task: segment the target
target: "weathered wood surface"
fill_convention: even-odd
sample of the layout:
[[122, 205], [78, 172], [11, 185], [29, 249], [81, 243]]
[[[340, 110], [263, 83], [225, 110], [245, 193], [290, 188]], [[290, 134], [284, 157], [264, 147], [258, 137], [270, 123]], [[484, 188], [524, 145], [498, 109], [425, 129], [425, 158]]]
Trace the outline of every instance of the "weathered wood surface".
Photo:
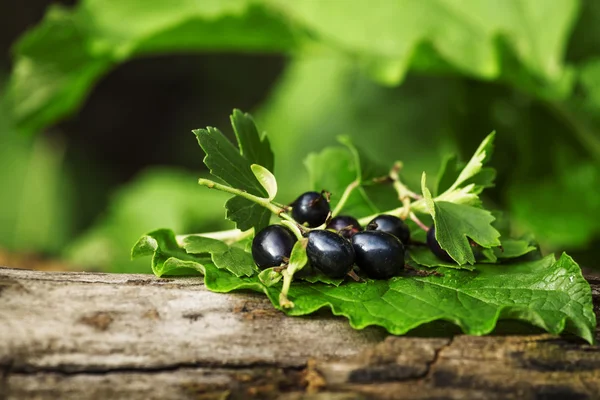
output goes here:
[[[0, 268], [0, 399], [50, 398], [55, 399], [111, 398], [146, 399], [215, 398], [354, 399], [358, 398], [445, 399], [575, 399], [600, 399], [600, 347], [587, 345], [580, 341], [544, 335], [470, 337], [462, 335], [449, 338], [392, 337], [380, 329], [352, 330], [344, 318], [335, 318], [325, 312], [316, 317], [290, 318], [275, 310], [264, 297], [250, 293], [216, 294], [206, 290], [199, 278], [158, 279], [148, 275], [116, 275], [93, 273], [50, 273]], [[591, 278], [597, 314], [600, 304], [600, 279]]]

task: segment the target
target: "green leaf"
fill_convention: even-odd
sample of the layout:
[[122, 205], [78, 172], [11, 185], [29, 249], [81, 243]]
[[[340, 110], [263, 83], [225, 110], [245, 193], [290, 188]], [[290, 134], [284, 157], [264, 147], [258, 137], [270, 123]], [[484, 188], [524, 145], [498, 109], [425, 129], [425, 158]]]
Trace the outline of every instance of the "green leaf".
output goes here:
[[224, 269], [229, 271], [237, 277], [246, 276], [250, 277], [256, 274], [256, 267], [251, 254], [239, 248], [231, 247], [229, 249], [221, 253], [220, 252], [212, 253], [212, 260], [215, 266], [220, 269]]
[[299, 271], [303, 269], [308, 262], [308, 257], [306, 251], [306, 247], [308, 243], [308, 238], [304, 238], [299, 240], [294, 244], [290, 257], [288, 265], [287, 270], [292, 275]]
[[[331, 207], [335, 208], [346, 188], [350, 184], [355, 181], [358, 170], [353, 156], [345, 149], [338, 147], [329, 147], [318, 153], [311, 153], [305, 160], [305, 164], [308, 171], [311, 182], [311, 186], [315, 191], [326, 190], [331, 193]], [[369, 198], [363, 188], [357, 188], [352, 192], [345, 205], [342, 211], [344, 213], [354, 215], [358, 217], [370, 215], [379, 211]]]
[[[569, 332], [579, 336], [592, 343], [596, 324], [590, 287], [583, 277], [579, 266], [565, 253], [557, 260], [551, 255], [537, 261], [508, 264], [501, 266], [478, 266], [478, 270], [470, 272], [446, 268], [440, 270], [443, 276], [418, 277], [414, 276], [396, 277], [389, 280], [369, 280], [365, 282], [355, 282], [347, 281], [338, 286], [316, 283], [293, 282], [287, 295], [295, 306], [284, 311], [289, 315], [298, 316], [311, 314], [323, 308], [330, 308], [334, 315], [346, 316], [353, 328], [360, 329], [373, 325], [381, 326], [393, 334], [404, 334], [420, 325], [437, 320], [449, 321], [459, 326], [466, 334], [483, 335], [492, 332], [499, 319], [515, 319], [529, 323], [555, 334]], [[237, 277], [193, 255], [188, 254], [182, 249], [177, 249], [175, 241], [159, 240], [155, 235], [163, 233], [151, 233], [159, 245], [152, 260], [171, 256], [170, 267], [194, 265], [205, 274], [205, 285], [210, 291], [225, 292], [241, 289], [249, 289], [265, 293], [277, 309], [283, 309], [279, 304], [279, 290], [273, 286], [268, 287], [261, 283], [257, 275], [250, 277]], [[179, 264], [174, 258], [184, 256]]]
[[327, 276], [315, 268], [314, 268], [307, 264], [302, 271], [294, 275], [294, 279], [299, 279], [311, 283], [321, 283], [329, 285], [338, 286], [345, 281], [345, 278], [332, 278]]
[[[578, 1], [561, 0], [545, 6], [534, 0], [496, 4], [475, 0], [460, 2], [387, 2], [381, 7], [373, 7], [367, 3], [356, 0], [346, 2], [342, 10], [336, 2], [269, 0], [282, 10], [287, 17], [300, 22], [328, 45], [352, 55], [372, 77], [385, 84], [395, 84], [401, 81], [410, 67], [425, 71], [440, 70], [456, 72], [486, 80], [497, 78], [504, 72], [507, 47], [517, 60], [514, 75], [506, 78], [515, 79], [524, 75], [538, 78], [538, 87], [560, 85], [569, 71], [562, 62], [570, 30], [578, 14]], [[552, 34], [530, 28], [550, 23], [554, 28]], [[500, 47], [499, 38], [508, 46]], [[360, 27], [350, 21], [360, 21]]]
[[529, 182], [525, 182], [515, 185], [507, 195], [512, 217], [524, 228], [533, 232], [540, 243], [553, 249], [569, 246], [576, 247], [583, 247], [600, 233], [600, 168], [600, 164], [589, 162], [574, 162], [561, 169], [558, 176]]
[[[267, 198], [269, 195], [252, 170], [250, 161], [244, 157], [226, 137], [217, 129], [210, 127], [193, 131], [197, 138], [200, 145], [206, 154], [204, 162], [210, 170], [211, 174], [235, 188], [244, 190], [254, 195]], [[227, 218], [235, 222], [238, 228], [243, 231], [253, 228], [257, 231], [267, 226], [270, 218], [270, 212], [263, 207], [246, 199], [236, 196], [227, 201], [226, 205], [227, 213]], [[247, 148], [252, 148], [251, 142], [259, 139], [257, 134], [254, 139], [244, 138]], [[245, 131], [238, 127], [240, 137], [244, 135]]]
[[433, 200], [430, 192], [426, 186], [426, 177], [423, 173], [422, 182], [422, 190], [426, 205], [434, 221], [436, 239], [442, 248], [460, 265], [475, 263], [475, 258], [468, 238], [486, 248], [500, 246], [500, 233], [491, 225], [495, 218], [489, 211], [467, 205]]
[[[25, 34], [15, 46], [15, 64], [9, 85], [9, 104], [21, 130], [35, 132], [78, 109], [97, 81], [115, 66], [137, 57], [155, 54], [220, 50], [257, 51], [262, 52], [285, 51], [296, 46], [301, 36], [301, 29], [292, 31], [286, 21], [268, 8], [250, 0], [235, 0], [224, 2], [217, 0], [205, 0], [201, 4], [184, 0], [175, 0], [168, 3], [127, 0], [107, 2], [94, 0], [83, 0], [73, 10], [58, 6], [52, 6], [40, 24]], [[260, 163], [270, 169], [272, 165]], [[135, 14], [135, 21], [130, 17]]]
[[[412, 4], [408, 2], [386, 3], [385, 7], [371, 7], [357, 0], [346, 2], [341, 12], [335, 2], [264, 0], [203, 1], [200, 5], [188, 0], [175, 0], [169, 3], [126, 0], [115, 2], [85, 0], [72, 10], [56, 6], [50, 8], [42, 23], [23, 36], [15, 47], [15, 65], [10, 84], [10, 103], [21, 128], [34, 132], [71, 113], [80, 106], [98, 79], [115, 67], [133, 58], [156, 54], [209, 51], [278, 52], [305, 51], [312, 55], [316, 46], [328, 59], [341, 54], [352, 60], [377, 80], [386, 84], [399, 84], [409, 68], [429, 72], [450, 72], [485, 80], [502, 79], [544, 97], [564, 97], [571, 89], [573, 73], [564, 63], [564, 52], [571, 28], [578, 15], [578, 1], [560, 0], [541, 6], [538, 1], [503, 2], [500, 6], [472, 0], [455, 4], [436, 2]], [[554, 27], [551, 32], [534, 28], [544, 24]], [[360, 20], [362, 29], [353, 22]], [[130, 15], [136, 15], [136, 21], [131, 21]], [[271, 170], [269, 165], [257, 162]]]
[[222, 253], [228, 250], [229, 247], [223, 242], [219, 240], [211, 238], [194, 235], [189, 235], [184, 237], [181, 241], [183, 247], [187, 253], [192, 254], [203, 254]]
[[431, 268], [438, 267], [443, 267], [457, 269], [462, 269], [472, 271], [475, 269], [475, 266], [467, 264], [461, 265], [457, 264], [453, 262], [449, 262], [438, 258], [430, 251], [428, 247], [411, 247], [408, 252], [410, 259], [419, 266], [423, 266]]
[[442, 319], [456, 323], [466, 334], [483, 335], [491, 332], [500, 318], [516, 319], [528, 322], [552, 333], [559, 333], [565, 330], [580, 336], [593, 343], [595, 323], [595, 316], [592, 309], [591, 291], [578, 266], [570, 257], [564, 255], [557, 262], [551, 255], [539, 261], [509, 265], [499, 268], [495, 266], [482, 266], [475, 272], [447, 269], [443, 270], [443, 277], [429, 277], [393, 278], [388, 281], [369, 281], [365, 283], [349, 283], [336, 287], [316, 284], [292, 286], [289, 296], [296, 306], [287, 312], [291, 315], [305, 315], [324, 307], [330, 307], [335, 315], [345, 315], [354, 328], [360, 329], [373, 324], [384, 326], [391, 334], [402, 334], [426, 322]]
[[466, 205], [450, 203], [443, 201], [436, 201], [434, 204], [434, 212], [433, 216], [436, 229], [436, 238], [440, 245], [459, 265], [463, 265], [467, 263], [474, 264], [475, 260], [469, 238], [478, 244], [486, 248], [500, 246], [500, 234], [491, 224], [495, 219], [489, 211]]
[[252, 164], [251, 168], [256, 178], [261, 184], [268, 194], [268, 198], [271, 202], [274, 199], [277, 193], [277, 182], [275, 177], [270, 171], [263, 167], [257, 164]]
[[435, 193], [437, 195], [442, 194], [452, 186], [457, 179], [460, 173], [464, 167], [464, 164], [460, 163], [457, 155], [451, 155], [445, 157], [439, 170]]
[[[332, 210], [337, 205], [348, 185], [355, 181], [358, 177], [362, 177], [361, 168], [357, 161], [359, 161], [358, 154], [352, 154], [347, 148], [335, 147], [327, 147], [319, 153], [312, 153], [307, 156], [304, 163], [309, 173], [312, 189], [316, 191], [326, 190], [331, 193], [331, 204]], [[342, 210], [343, 214], [349, 214], [359, 218], [379, 212], [380, 210], [371, 200], [363, 187], [359, 187], [351, 193]]]
[[254, 195], [259, 196], [266, 197], [267, 193], [254, 175], [251, 169], [251, 164], [227, 138], [216, 128], [209, 127], [206, 129], [199, 129], [193, 131], [197, 138], [199, 144], [206, 154], [204, 160], [204, 164], [209, 168], [212, 175], [220, 179], [231, 186], [238, 189], [245, 190]]
[[265, 134], [260, 135], [253, 119], [251, 115], [235, 109], [231, 117], [231, 122], [237, 139], [241, 154], [251, 163], [260, 165], [270, 171], [274, 171], [274, 156], [268, 138]]
[[458, 269], [474, 270], [482, 263], [495, 263], [499, 261], [505, 261], [525, 255], [537, 249], [536, 247], [531, 245], [529, 241], [523, 240], [507, 239], [502, 241], [501, 247], [485, 248], [474, 250], [476, 260], [478, 264], [472, 265], [467, 264], [463, 265], [459, 265], [455, 263], [439, 259], [426, 247], [411, 247], [408, 253], [411, 260], [418, 265], [431, 268], [436, 267], [442, 267]]
[[132, 251], [132, 258], [135, 258], [149, 255], [149, 250], [153, 248], [152, 266], [152, 270], [155, 275], [159, 277], [172, 273], [176, 270], [181, 268], [190, 269], [195, 269], [203, 273], [203, 264], [210, 261], [210, 257], [201, 257], [188, 254], [178, 244], [173, 231], [166, 229], [160, 229], [149, 233], [138, 240]]
[[235, 222], [238, 229], [245, 231], [252, 228], [257, 232], [270, 224], [271, 212], [265, 208], [255, 203], [241, 197], [235, 196], [228, 200], [225, 205], [227, 211], [226, 215], [228, 219]]
[[283, 277], [281, 273], [282, 272], [275, 271], [271, 268], [267, 268], [259, 273], [258, 277], [261, 283], [265, 285], [266, 287], [270, 287], [273, 286], [279, 282], [280, 282]]
[[376, 178], [387, 176], [389, 171], [387, 168], [372, 161], [365, 153], [355, 146], [352, 140], [349, 136], [344, 135], [337, 138], [340, 143], [346, 146], [353, 158], [356, 172], [356, 181], [363, 183]]
[[159, 247], [158, 243], [154, 237], [150, 236], [142, 236], [135, 244], [131, 251], [131, 259], [133, 260], [140, 257], [148, 256], [153, 255], [158, 248]]
[[496, 257], [500, 259], [507, 259], [520, 257], [529, 253], [533, 251], [537, 250], [537, 247], [532, 245], [529, 241], [523, 240], [508, 239], [504, 240], [503, 238], [501, 247], [496, 247], [492, 249]]
[[[478, 194], [486, 187], [492, 186], [495, 175], [492, 169], [484, 169], [483, 166], [490, 160], [493, 150], [493, 143], [496, 132], [491, 132], [482, 142], [470, 160], [459, 173], [455, 181], [445, 193], [440, 195], [440, 199], [444, 197], [444, 194], [467, 186], [472, 184], [475, 187], [469, 191]], [[456, 164], [453, 166], [456, 168]]]

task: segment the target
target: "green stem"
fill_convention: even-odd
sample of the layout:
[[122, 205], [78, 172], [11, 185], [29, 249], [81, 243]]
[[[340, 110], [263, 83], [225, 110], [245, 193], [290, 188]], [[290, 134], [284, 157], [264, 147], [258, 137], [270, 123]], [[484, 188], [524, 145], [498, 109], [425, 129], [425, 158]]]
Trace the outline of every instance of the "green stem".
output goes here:
[[[276, 205], [269, 201], [269, 199], [253, 195], [243, 190], [238, 189], [209, 180], [201, 178], [197, 181], [201, 185], [211, 189], [215, 189], [232, 194], [242, 197], [250, 201], [260, 205], [272, 212], [282, 219], [287, 220], [296, 224], [298, 223], [289, 215], [285, 213], [285, 209]], [[304, 232], [308, 232], [308, 229], [298, 224], [298, 228]]]
[[[388, 211], [375, 214], [359, 219], [359, 223], [363, 226], [367, 225], [371, 220], [377, 216], [382, 214], [391, 215], [398, 217], [405, 214], [406, 210], [404, 206]], [[424, 214], [428, 214], [425, 202], [423, 199], [411, 203], [410, 210], [416, 212]]]
[[259, 197], [251, 194], [246, 191], [238, 189], [225, 185], [206, 179], [201, 178], [197, 181], [201, 185], [207, 187], [211, 189], [215, 189], [232, 194], [245, 198], [268, 209], [270, 211], [276, 214], [282, 213], [284, 211], [282, 208], [278, 207], [273, 204], [266, 198]]
[[397, 193], [400, 201], [403, 205], [403, 209], [399, 217], [404, 220], [410, 215], [411, 200], [414, 196], [414, 193], [407, 188], [400, 180], [399, 173], [403, 166], [403, 165], [400, 161], [396, 162], [391, 170], [389, 175], [393, 182], [393, 186]]
[[176, 238], [177, 242], [180, 243], [187, 237], [192, 237], [196, 236], [201, 237], [205, 237], [223, 241], [229, 244], [240, 241], [250, 236], [254, 233], [253, 229], [242, 231], [238, 229], [230, 229], [232, 230], [227, 230], [194, 234], [177, 235]]
[[290, 301], [287, 296], [292, 281], [293, 275], [284, 270], [282, 271], [283, 279], [283, 284], [279, 299], [280, 306], [284, 308], [293, 308], [294, 306], [293, 302]]
[[302, 226], [294, 222], [286, 220], [282, 221], [282, 225], [284, 225], [289, 228], [296, 237], [299, 240], [303, 239], [302, 230], [301, 231]]
[[332, 212], [332, 217], [334, 217], [338, 215], [342, 210], [346, 203], [352, 193], [359, 185], [360, 184], [358, 180], [355, 180], [347, 186], [342, 195], [339, 201], [336, 205], [336, 206]]

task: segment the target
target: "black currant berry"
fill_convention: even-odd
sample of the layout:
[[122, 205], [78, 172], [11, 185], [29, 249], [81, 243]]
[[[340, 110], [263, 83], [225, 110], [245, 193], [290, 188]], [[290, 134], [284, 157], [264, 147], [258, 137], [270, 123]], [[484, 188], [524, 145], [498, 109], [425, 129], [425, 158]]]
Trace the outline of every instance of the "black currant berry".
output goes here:
[[352, 238], [352, 243], [356, 257], [356, 263], [360, 269], [366, 273], [371, 279], [388, 279], [398, 274], [403, 270], [405, 262], [405, 251], [404, 246], [398, 238], [386, 232], [374, 231], [365, 231], [355, 234]]
[[453, 260], [446, 251], [442, 249], [435, 236], [435, 226], [431, 226], [427, 233], [427, 244], [432, 253], [442, 260], [446, 261], [453, 262]]
[[350, 239], [353, 235], [362, 230], [362, 228], [359, 223], [354, 217], [348, 216], [338, 216], [331, 219], [326, 228], [337, 231], [341, 235], [346, 239]]
[[348, 241], [338, 234], [334, 232], [325, 230], [316, 230], [308, 233], [307, 256], [312, 266], [318, 269], [326, 275], [332, 278], [342, 278], [350, 272], [353, 266], [355, 256], [353, 248], [349, 241]]
[[410, 240], [410, 231], [408, 225], [401, 219], [397, 217], [391, 215], [387, 215], [383, 214], [376, 217], [368, 224], [366, 228], [367, 230], [380, 231], [388, 233], [393, 235], [399, 239], [403, 244], [408, 244]]
[[283, 263], [284, 258], [289, 258], [293, 247], [297, 239], [290, 230], [280, 225], [272, 225], [265, 228], [258, 233], [253, 240], [252, 245], [252, 255], [255, 262], [260, 269], [264, 269], [279, 266]]
[[313, 192], [306, 192], [297, 198], [292, 204], [292, 217], [300, 224], [306, 224], [310, 227], [317, 227], [324, 223], [330, 211], [330, 206], [328, 201], [321, 193]]

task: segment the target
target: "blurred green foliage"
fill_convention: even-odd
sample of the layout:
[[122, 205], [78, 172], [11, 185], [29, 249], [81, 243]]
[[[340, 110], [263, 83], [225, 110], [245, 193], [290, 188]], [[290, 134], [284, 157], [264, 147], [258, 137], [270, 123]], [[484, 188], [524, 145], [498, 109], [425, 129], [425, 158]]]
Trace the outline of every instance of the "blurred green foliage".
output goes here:
[[[259, 125], [268, 132], [276, 157], [276, 169], [282, 202], [311, 186], [303, 162], [308, 153], [336, 144], [335, 136], [346, 134], [370, 157], [388, 165], [399, 159], [403, 161], [405, 179], [416, 188], [422, 170], [433, 179], [446, 153], [469, 154], [488, 132], [498, 130], [498, 143], [493, 163], [499, 173], [498, 185], [486, 200], [506, 213], [516, 234], [532, 229], [546, 251], [585, 249], [600, 238], [600, 9], [600, 2], [578, 0], [493, 2], [483, 0], [420, 2], [409, 1], [335, 2], [267, 0], [191, 1], [85, 0], [72, 10], [53, 6], [41, 24], [27, 33], [15, 46], [15, 66], [9, 80], [5, 105], [15, 126], [0, 131], [36, 132], [76, 111], [101, 77], [129, 59], [155, 54], [216, 51], [289, 53], [290, 61], [266, 103], [255, 111]], [[166, 226], [179, 231], [218, 229], [223, 222], [222, 198], [207, 197], [207, 191], [195, 188], [195, 175], [162, 171], [145, 173], [130, 187], [121, 189], [104, 216], [81, 238], [71, 243], [66, 253], [79, 264], [120, 271], [137, 268], [126, 260], [129, 244], [145, 231]], [[64, 202], [39, 199], [45, 219], [32, 216], [18, 217], [20, 204], [28, 198], [25, 175], [38, 168], [50, 194], [68, 176], [60, 165], [60, 149], [21, 137], [23, 154], [11, 163], [12, 191], [23, 194], [0, 212], [0, 219], [45, 221], [62, 233], [43, 240], [21, 226], [26, 222], [12, 222], [0, 228], [0, 245], [16, 249], [51, 250], [71, 241], [69, 226], [78, 213]], [[198, 120], [198, 128], [214, 122]]]
[[25, 252], [58, 253], [72, 236], [73, 219], [78, 216], [72, 212], [72, 194], [69, 177], [63, 163], [64, 146], [59, 142], [41, 136], [31, 137], [20, 135], [10, 126], [5, 112], [0, 107], [0, 184], [2, 191], [0, 198], [0, 248]]
[[80, 237], [66, 248], [66, 255], [71, 262], [93, 268], [118, 272], [149, 272], [147, 260], [139, 260], [130, 261], [130, 246], [125, 243], [135, 243], [141, 232], [149, 232], [160, 227], [171, 227], [178, 232], [188, 232], [230, 229], [234, 225], [224, 219], [225, 213], [223, 205], [230, 195], [217, 191], [199, 190], [197, 183], [198, 176], [170, 168], [152, 168], [143, 172], [129, 185], [118, 190], [113, 197], [109, 208], [92, 229]]

